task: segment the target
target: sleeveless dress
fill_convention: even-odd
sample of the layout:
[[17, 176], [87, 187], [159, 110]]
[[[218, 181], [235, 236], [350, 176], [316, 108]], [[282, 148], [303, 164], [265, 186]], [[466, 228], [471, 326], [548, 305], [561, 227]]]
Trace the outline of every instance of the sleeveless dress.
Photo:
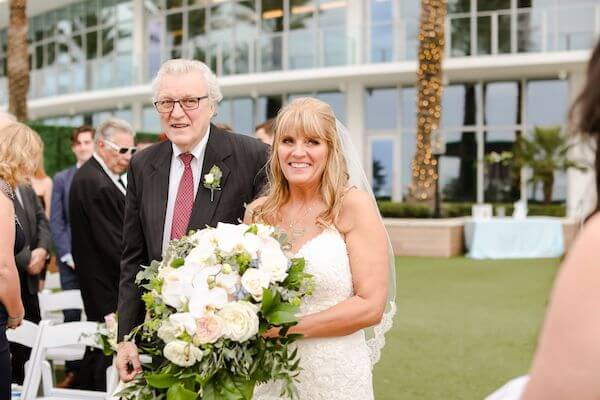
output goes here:
[[[0, 303], [0, 399], [10, 398], [11, 382], [11, 367], [8, 341], [6, 335], [6, 328], [8, 315], [7, 311], [2, 303]], [[25, 235], [17, 219], [15, 217], [15, 235], [14, 254], [17, 254], [25, 246], [26, 242]], [[12, 201], [14, 201], [14, 193], [8, 183], [0, 179], [0, 196], [6, 196]]]
[[[372, 366], [364, 332], [361, 330], [347, 336], [327, 338], [304, 339], [296, 342], [300, 358], [301, 371], [297, 385], [300, 400], [374, 400], [372, 381]], [[306, 271], [314, 276], [315, 289], [312, 296], [304, 299], [300, 306], [301, 316], [316, 313], [327, 309], [353, 296], [354, 294], [348, 255], [344, 239], [338, 231], [328, 228], [303, 245], [295, 256], [304, 257], [306, 261]], [[280, 383], [270, 382], [256, 387], [253, 400], [280, 400]]]

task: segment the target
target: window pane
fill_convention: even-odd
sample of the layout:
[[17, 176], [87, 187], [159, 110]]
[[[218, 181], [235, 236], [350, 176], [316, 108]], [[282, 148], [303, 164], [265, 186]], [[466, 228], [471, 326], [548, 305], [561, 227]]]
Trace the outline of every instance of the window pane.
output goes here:
[[447, 1], [448, 13], [458, 13], [469, 12], [470, 10], [470, 1], [458, 0], [449, 0]]
[[257, 117], [257, 125], [265, 121], [270, 118], [274, 118], [282, 107], [283, 101], [282, 96], [262, 96], [258, 99], [257, 106], [258, 110]]
[[340, 122], [345, 123], [346, 119], [346, 101], [345, 94], [340, 92], [322, 92], [317, 94], [317, 98], [329, 104], [331, 107], [336, 117]]
[[102, 35], [101, 39], [102, 43], [102, 56], [107, 56], [113, 53], [115, 46], [116, 28], [112, 27], [110, 28], [102, 30]]
[[219, 105], [218, 109], [218, 113], [215, 120], [219, 123], [224, 123], [230, 125], [232, 124], [231, 105], [231, 100], [222, 100]]
[[565, 124], [569, 97], [568, 86], [568, 82], [563, 80], [546, 80], [544, 81], [531, 81], [527, 83], [527, 101], [526, 105], [527, 115], [527, 124], [529, 127], [539, 125], [550, 125]]
[[284, 30], [283, 21], [283, 0], [273, 0], [275, 1], [263, 2], [262, 7], [262, 30], [265, 32], [280, 32]]
[[416, 147], [416, 132], [413, 127], [411, 130], [403, 131], [401, 136], [402, 140], [402, 195], [404, 200], [408, 199], [409, 192], [409, 188], [412, 182], [412, 161], [415, 155]]
[[244, 99], [236, 99], [232, 101], [233, 111], [233, 121], [232, 119], [233, 127], [235, 132], [247, 135], [254, 135], [253, 101], [249, 98]]
[[439, 167], [441, 196], [444, 201], [467, 201], [472, 202], [476, 200], [476, 156], [477, 152], [476, 137], [475, 132], [459, 132], [454, 131], [443, 133], [446, 144], [446, 153], [440, 157], [440, 163]]
[[471, 55], [471, 51], [470, 28], [471, 26], [469, 17], [453, 17], [449, 19], [451, 36], [451, 45], [450, 56], [459, 57]]
[[394, 151], [394, 143], [393, 139], [375, 139], [371, 141], [372, 168], [371, 185], [376, 198], [381, 199], [390, 199], [392, 195], [393, 169]]
[[290, 31], [289, 36], [288, 50], [289, 54], [289, 69], [296, 69], [309, 68], [315, 66], [315, 32], [311, 30]]
[[402, 127], [410, 129], [416, 129], [416, 88], [401, 88], [402, 108]]
[[393, 129], [397, 128], [398, 100], [398, 90], [394, 88], [389, 89], [375, 89], [367, 90], [366, 100], [367, 122], [367, 128], [370, 130]]
[[518, 116], [518, 108], [519, 86], [519, 82], [497, 82], [484, 85], [485, 101], [485, 125], [513, 125], [519, 123]]
[[166, 16], [167, 32], [167, 47], [173, 47], [181, 45], [183, 38], [183, 19], [181, 13], [171, 14]]
[[148, 106], [143, 108], [143, 131], [156, 133], [161, 132], [160, 121], [158, 114], [153, 106]]
[[103, 0], [100, 5], [101, 6], [100, 13], [100, 20], [103, 25], [112, 25], [116, 23], [116, 17], [114, 4], [114, 0]]
[[345, 26], [346, 18], [346, 2], [337, 0], [319, 0], [319, 27], [336, 27]]
[[511, 0], [478, 0], [477, 5], [478, 11], [490, 11], [506, 9], [510, 9], [511, 5], [510, 6]]
[[585, 5], [569, 7], [564, 7], [558, 15], [559, 34], [558, 41], [558, 50], [573, 50], [588, 49], [592, 47], [594, 43], [595, 5]]
[[148, 52], [147, 50], [148, 58], [148, 76], [153, 77], [160, 67], [161, 61], [161, 43], [163, 38], [162, 27], [160, 20], [156, 19], [148, 20], [147, 26], [148, 38]]
[[442, 104], [442, 116], [441, 127], [459, 127], [467, 125], [475, 125], [476, 108], [475, 87], [473, 84], [458, 84], [445, 87], [443, 91]]
[[[484, 189], [484, 200], [487, 202], [506, 202], [511, 203], [520, 199], [520, 188], [518, 182], [518, 176], [514, 175], [520, 173], [511, 167], [511, 163], [493, 162], [485, 162]], [[485, 142], [484, 149], [484, 153], [488, 155], [493, 152], [500, 154], [503, 152], [512, 152], [517, 136], [522, 133], [514, 131], [492, 130], [483, 133]]]
[[86, 55], [88, 60], [92, 60], [96, 58], [97, 56], [98, 47], [97, 42], [97, 32], [95, 31], [91, 31], [86, 34]]
[[477, 55], [487, 55], [492, 54], [492, 41], [491, 20], [491, 16], [479, 16], [477, 19]]
[[517, 47], [519, 52], [537, 52], [542, 50], [542, 38], [541, 13], [538, 11], [530, 11], [526, 10], [524, 11], [520, 11], [517, 17], [517, 24], [518, 29], [517, 34]]
[[371, 44], [371, 62], [373, 63], [390, 62], [393, 58], [393, 38], [394, 34], [393, 31], [393, 25], [389, 24], [382, 25], [378, 25], [372, 26], [370, 31], [371, 37], [370, 36]]

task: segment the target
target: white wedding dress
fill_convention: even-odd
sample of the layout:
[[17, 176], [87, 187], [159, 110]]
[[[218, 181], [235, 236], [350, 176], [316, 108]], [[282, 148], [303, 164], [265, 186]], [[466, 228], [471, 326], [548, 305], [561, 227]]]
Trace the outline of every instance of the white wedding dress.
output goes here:
[[[300, 358], [301, 371], [297, 385], [300, 400], [369, 400], [374, 399], [372, 383], [372, 366], [364, 332], [361, 330], [347, 336], [328, 338], [307, 339], [296, 342]], [[305, 257], [306, 271], [314, 276], [315, 289], [313, 295], [304, 299], [300, 308], [300, 316], [319, 312], [327, 309], [353, 296], [354, 292], [346, 245], [340, 233], [332, 228], [324, 231], [303, 245], [295, 256]], [[256, 386], [253, 400], [280, 400], [280, 385], [276, 382]]]

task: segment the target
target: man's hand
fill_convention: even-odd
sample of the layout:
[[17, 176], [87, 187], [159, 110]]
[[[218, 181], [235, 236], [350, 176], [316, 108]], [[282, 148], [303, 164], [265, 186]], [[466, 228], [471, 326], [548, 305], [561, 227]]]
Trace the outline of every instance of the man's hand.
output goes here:
[[46, 249], [41, 248], [37, 248], [31, 251], [31, 258], [27, 270], [28, 274], [33, 275], [39, 274], [43, 269], [45, 265], [46, 259], [48, 253]]
[[137, 374], [142, 372], [142, 370], [138, 352], [136, 345], [132, 342], [121, 342], [118, 344], [116, 364], [120, 379], [124, 382], [130, 382]]

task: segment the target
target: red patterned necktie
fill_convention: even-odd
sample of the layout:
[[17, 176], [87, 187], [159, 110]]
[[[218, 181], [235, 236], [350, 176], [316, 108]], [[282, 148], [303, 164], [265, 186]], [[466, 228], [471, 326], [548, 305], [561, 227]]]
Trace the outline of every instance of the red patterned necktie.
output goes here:
[[178, 239], [185, 235], [186, 233], [194, 202], [194, 181], [191, 166], [191, 162], [194, 156], [188, 153], [183, 153], [178, 155], [184, 164], [184, 171], [179, 184], [174, 208], [171, 231], [170, 239]]

